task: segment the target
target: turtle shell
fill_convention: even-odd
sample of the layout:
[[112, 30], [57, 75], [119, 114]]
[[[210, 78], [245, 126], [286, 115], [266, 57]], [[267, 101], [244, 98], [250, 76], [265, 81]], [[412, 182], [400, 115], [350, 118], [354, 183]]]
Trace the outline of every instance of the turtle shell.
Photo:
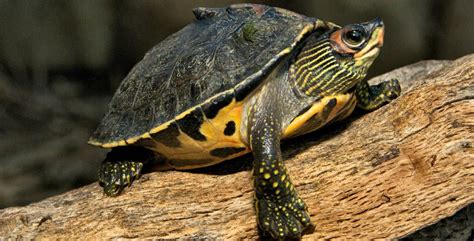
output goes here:
[[229, 98], [234, 98], [238, 101], [242, 100], [261, 83], [264, 77], [281, 58], [291, 52], [302, 38], [316, 29], [326, 30], [332, 28], [332, 24], [291, 12], [285, 9], [253, 4], [241, 4], [223, 8], [198, 8], [193, 10], [197, 20], [170, 36], [150, 50], [145, 56], [130, 72], [120, 85], [112, 99], [107, 111], [100, 124], [89, 140], [89, 144], [105, 147], [112, 147], [132, 144], [145, 135], [159, 132], [164, 124], [171, 121], [181, 114], [200, 106], [204, 112], [212, 112], [229, 102]]

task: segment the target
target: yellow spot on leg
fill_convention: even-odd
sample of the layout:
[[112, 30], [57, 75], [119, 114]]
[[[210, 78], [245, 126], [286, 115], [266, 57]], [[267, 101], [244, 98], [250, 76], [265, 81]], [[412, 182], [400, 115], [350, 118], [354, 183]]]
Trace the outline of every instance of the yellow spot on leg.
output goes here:
[[279, 182], [273, 182], [273, 185], [272, 183], [273, 188], [277, 188], [279, 184], [277, 183]]

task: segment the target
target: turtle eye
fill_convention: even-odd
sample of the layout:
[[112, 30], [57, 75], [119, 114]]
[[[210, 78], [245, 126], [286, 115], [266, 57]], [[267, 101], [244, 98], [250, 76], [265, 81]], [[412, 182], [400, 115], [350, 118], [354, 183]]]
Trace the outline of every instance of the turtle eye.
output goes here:
[[360, 30], [354, 29], [348, 31], [343, 34], [343, 38], [342, 38], [345, 44], [347, 44], [349, 47], [354, 48], [360, 47], [364, 42], [365, 40], [365, 33]]

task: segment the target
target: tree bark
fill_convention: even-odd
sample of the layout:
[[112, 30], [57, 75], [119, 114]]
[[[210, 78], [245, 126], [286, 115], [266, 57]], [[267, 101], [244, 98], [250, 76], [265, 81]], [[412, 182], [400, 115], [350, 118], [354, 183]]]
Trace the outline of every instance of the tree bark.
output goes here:
[[[365, 239], [402, 237], [451, 215], [474, 201], [474, 54], [454, 61], [425, 61], [396, 70], [371, 80], [375, 82], [390, 78], [398, 78], [402, 85], [403, 95], [393, 102], [371, 113], [359, 115], [312, 134], [286, 141], [283, 148], [287, 166], [293, 181], [301, 196], [308, 205], [312, 220], [316, 225], [316, 232], [304, 236], [304, 239], [328, 238], [361, 238]], [[150, 173], [143, 176], [121, 195], [113, 198], [105, 197], [96, 183], [23, 207], [14, 207], [0, 210], [0, 237], [24, 238], [189, 238], [254, 239], [258, 237], [256, 220], [253, 208], [253, 195], [250, 170], [246, 170], [224, 175], [217, 174], [171, 171]], [[229, 162], [245, 160], [241, 158]]]

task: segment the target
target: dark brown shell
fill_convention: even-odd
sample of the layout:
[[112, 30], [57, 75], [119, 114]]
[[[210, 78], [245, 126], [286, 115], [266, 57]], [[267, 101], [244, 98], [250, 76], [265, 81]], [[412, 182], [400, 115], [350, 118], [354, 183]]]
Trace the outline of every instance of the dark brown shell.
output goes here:
[[123, 143], [118, 145], [130, 144], [127, 140], [140, 136], [174, 118], [181, 113], [213, 98], [212, 106], [218, 99], [216, 95], [233, 90], [236, 98], [242, 98], [260, 84], [263, 77], [285, 54], [289, 53], [301, 38], [315, 27], [329, 28], [320, 21], [282, 9], [267, 6], [250, 4], [242, 4], [223, 8], [199, 8], [194, 10], [197, 20], [170, 36], [150, 50], [145, 56], [130, 72], [118, 88], [101, 123], [90, 139], [91, 144], [103, 146], [108, 143]]

